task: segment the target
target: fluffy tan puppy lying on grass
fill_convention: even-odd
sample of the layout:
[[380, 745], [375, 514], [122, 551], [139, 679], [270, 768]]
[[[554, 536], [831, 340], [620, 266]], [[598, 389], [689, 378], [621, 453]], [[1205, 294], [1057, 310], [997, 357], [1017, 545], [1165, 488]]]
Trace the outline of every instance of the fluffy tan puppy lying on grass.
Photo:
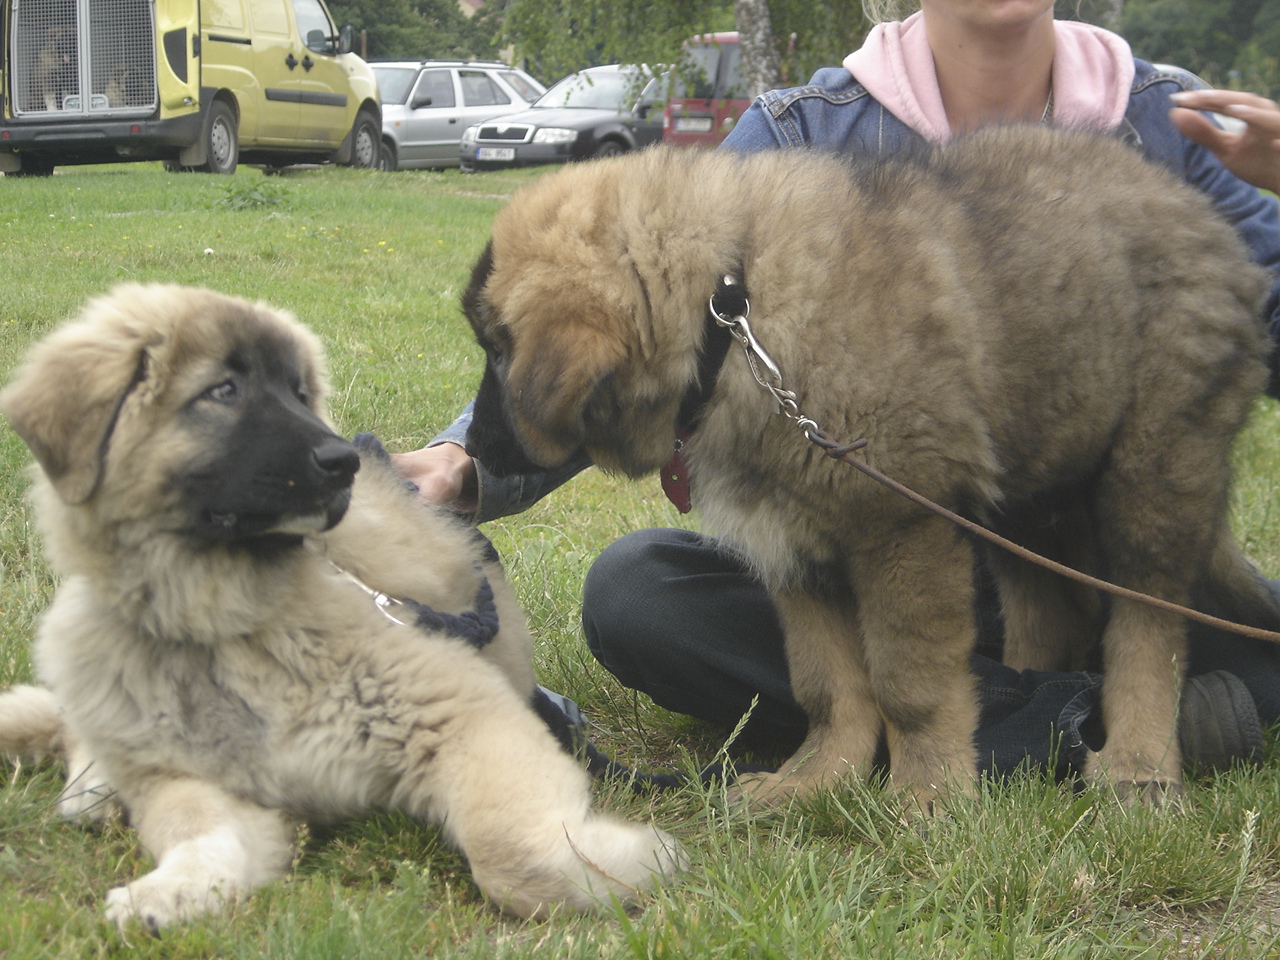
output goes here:
[[120, 287], [38, 345], [0, 399], [0, 405], [39, 463], [34, 499], [50, 559], [62, 580], [35, 643], [39, 687], [20, 687], [0, 696], [0, 751], [67, 753], [73, 787], [65, 812], [82, 813], [94, 795], [112, 787], [156, 865], [153, 871], [107, 894], [107, 915], [120, 926], [135, 918], [157, 928], [211, 911], [282, 874], [290, 865], [295, 821], [332, 819], [390, 806], [438, 824], [465, 855], [480, 889], [500, 908], [522, 918], [596, 909], [674, 875], [685, 859], [674, 838], [650, 826], [628, 824], [591, 809], [587, 774], [560, 746], [530, 705], [535, 689], [526, 624], [492, 552], [475, 530], [418, 502], [380, 458], [365, 456], [333, 431], [324, 414], [325, 383], [319, 344], [297, 321], [271, 308], [195, 288]]

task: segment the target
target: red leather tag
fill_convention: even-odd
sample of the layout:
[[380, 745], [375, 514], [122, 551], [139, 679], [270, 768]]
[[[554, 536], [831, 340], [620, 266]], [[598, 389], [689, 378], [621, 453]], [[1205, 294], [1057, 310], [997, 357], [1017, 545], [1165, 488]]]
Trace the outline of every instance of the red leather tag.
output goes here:
[[685, 437], [677, 437], [675, 450], [671, 458], [661, 471], [661, 482], [664, 493], [681, 514], [687, 514], [692, 510], [690, 487], [687, 466], [682, 455]]

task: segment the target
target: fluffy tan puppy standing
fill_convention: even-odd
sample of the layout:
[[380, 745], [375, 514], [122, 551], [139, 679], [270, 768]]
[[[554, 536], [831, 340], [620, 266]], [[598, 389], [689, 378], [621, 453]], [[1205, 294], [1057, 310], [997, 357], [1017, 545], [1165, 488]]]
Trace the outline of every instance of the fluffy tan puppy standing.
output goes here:
[[[893, 783], [926, 810], [945, 789], [973, 789], [977, 700], [968, 661], [974, 641], [971, 541], [958, 528], [826, 456], [777, 411], [735, 344], [716, 362], [724, 332], [708, 319], [708, 301], [728, 274], [747, 292], [752, 330], [818, 428], [844, 442], [867, 438], [866, 462], [927, 496], [1059, 559], [1104, 572], [1121, 585], [1181, 603], [1210, 599], [1252, 620], [1277, 623], [1275, 603], [1228, 535], [1229, 449], [1266, 377], [1267, 338], [1257, 317], [1267, 278], [1250, 263], [1239, 238], [1200, 194], [1114, 139], [1033, 128], [1002, 128], [909, 156], [864, 161], [793, 150], [751, 155], [660, 150], [563, 170], [526, 187], [499, 213], [463, 304], [488, 358], [467, 446], [498, 474], [558, 465], [582, 449], [601, 467], [640, 477], [662, 467], [682, 433], [694, 501], [709, 528], [741, 551], [770, 588], [784, 625], [791, 684], [811, 723], [807, 741], [779, 772], [746, 785], [757, 799], [808, 791], [838, 773], [868, 773], [882, 732], [887, 736]], [[1095, 597], [1020, 561], [992, 553], [1008, 627], [1008, 660], [1019, 668], [1077, 665], [1095, 639], [1103, 642], [1105, 745], [1087, 764], [1089, 777], [1111, 782], [1122, 795], [1158, 802], [1182, 783], [1175, 722], [1186, 622], [1138, 603], [1115, 601], [1105, 622]]]
[[39, 461], [34, 497], [50, 560], [62, 579], [35, 641], [36, 670], [45, 688], [20, 687], [0, 696], [0, 751], [68, 753], [72, 787], [63, 810], [80, 814], [103, 789], [115, 789], [156, 868], [107, 894], [107, 915], [121, 927], [135, 917], [156, 928], [212, 911], [286, 871], [296, 820], [329, 820], [389, 806], [438, 824], [465, 855], [482, 892], [505, 911], [524, 917], [598, 908], [616, 896], [625, 900], [677, 871], [684, 857], [670, 835], [591, 810], [588, 778], [534, 712], [530, 639], [521, 613], [486, 542], [471, 527], [420, 504], [379, 457], [364, 456], [333, 431], [324, 414], [325, 381], [318, 341], [291, 317], [268, 307], [189, 287], [126, 285], [38, 344], [0, 399], [0, 406]]

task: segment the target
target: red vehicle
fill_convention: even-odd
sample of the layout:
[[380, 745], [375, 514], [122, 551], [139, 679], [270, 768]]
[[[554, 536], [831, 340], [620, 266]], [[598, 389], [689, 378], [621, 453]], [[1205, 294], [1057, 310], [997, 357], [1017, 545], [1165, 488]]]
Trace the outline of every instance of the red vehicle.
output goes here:
[[[740, 52], [739, 35], [737, 31], [700, 35], [685, 42], [684, 76], [676, 80], [671, 98], [664, 112], [663, 135], [664, 142], [682, 145], [717, 145], [724, 139], [750, 104], [740, 72]], [[692, 63], [692, 72], [686, 69]]]

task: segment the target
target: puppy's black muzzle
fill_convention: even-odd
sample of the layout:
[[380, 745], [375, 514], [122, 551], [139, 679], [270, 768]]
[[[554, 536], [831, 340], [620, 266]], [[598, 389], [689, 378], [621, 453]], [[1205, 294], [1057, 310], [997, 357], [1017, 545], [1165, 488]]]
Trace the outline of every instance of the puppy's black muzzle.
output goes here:
[[186, 501], [194, 514], [193, 533], [215, 540], [230, 541], [278, 535], [299, 536], [329, 529], [341, 520], [349, 503], [351, 486], [361, 463], [355, 446], [332, 431], [327, 424], [288, 391], [267, 388], [248, 405], [217, 443], [222, 448], [187, 475]]
[[526, 454], [513, 427], [504, 402], [505, 389], [492, 364], [487, 363], [474, 405], [472, 421], [468, 428], [465, 446], [467, 453], [481, 463], [492, 475], [500, 477], [517, 474], [532, 474], [540, 472], [545, 468], [530, 459]]

